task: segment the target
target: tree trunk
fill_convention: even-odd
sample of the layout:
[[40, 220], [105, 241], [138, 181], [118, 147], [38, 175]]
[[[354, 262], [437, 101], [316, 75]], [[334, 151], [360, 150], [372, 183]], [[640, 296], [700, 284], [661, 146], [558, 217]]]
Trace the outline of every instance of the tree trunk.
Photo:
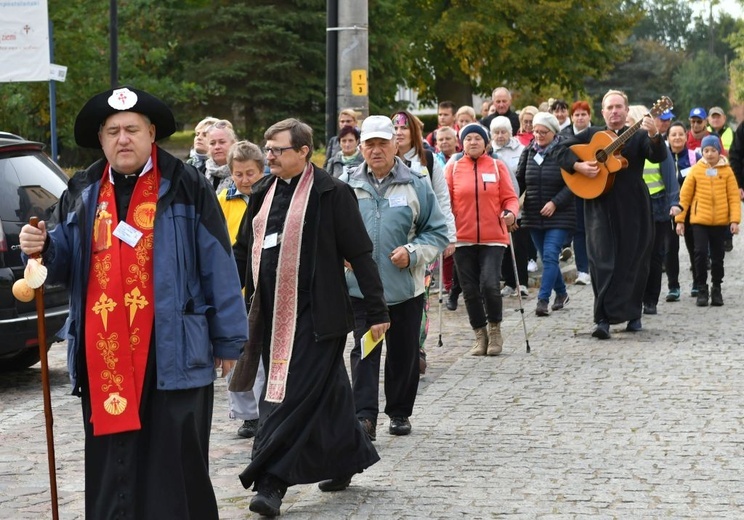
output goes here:
[[[454, 102], [456, 106], [471, 105], [473, 101], [473, 90], [468, 79], [463, 76], [456, 78], [449, 75], [444, 77], [438, 76], [435, 82], [435, 90], [438, 102], [447, 100]], [[477, 115], [481, 107], [475, 107]]]

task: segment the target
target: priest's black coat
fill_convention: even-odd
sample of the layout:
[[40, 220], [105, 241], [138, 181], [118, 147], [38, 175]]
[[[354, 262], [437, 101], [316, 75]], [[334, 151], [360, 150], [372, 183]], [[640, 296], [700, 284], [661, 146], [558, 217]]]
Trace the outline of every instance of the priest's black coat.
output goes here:
[[[594, 308], [594, 322], [605, 320], [611, 323], [619, 323], [640, 318], [642, 313], [642, 300], [649, 269], [654, 233], [649, 193], [643, 179], [643, 171], [646, 159], [659, 164], [668, 154], [664, 141], [660, 138], [651, 139], [645, 130], [640, 130], [621, 148], [621, 154], [628, 162], [628, 166], [616, 173], [613, 187], [605, 194], [590, 200], [585, 200], [585, 224], [589, 265], [595, 299]], [[601, 127], [592, 127], [564, 141], [553, 152], [558, 163], [568, 172], [574, 174], [573, 165], [580, 159], [568, 148], [575, 144], [587, 144], [596, 133], [608, 129]], [[626, 131], [626, 126], [617, 133]]]

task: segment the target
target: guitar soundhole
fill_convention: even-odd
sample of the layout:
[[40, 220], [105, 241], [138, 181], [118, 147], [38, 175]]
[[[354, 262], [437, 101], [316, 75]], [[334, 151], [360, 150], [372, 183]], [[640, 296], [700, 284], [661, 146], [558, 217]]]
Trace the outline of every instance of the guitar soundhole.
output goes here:
[[601, 149], [596, 152], [595, 157], [597, 161], [601, 163], [605, 163], [607, 161], [608, 157], [606, 152], [602, 149]]

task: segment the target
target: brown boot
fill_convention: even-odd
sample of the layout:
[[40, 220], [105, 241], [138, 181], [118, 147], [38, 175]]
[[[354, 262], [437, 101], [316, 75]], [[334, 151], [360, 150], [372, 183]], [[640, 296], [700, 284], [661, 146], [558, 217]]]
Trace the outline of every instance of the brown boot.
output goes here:
[[488, 336], [486, 327], [481, 327], [483, 328], [474, 329], [475, 335], [475, 341], [470, 351], [470, 355], [477, 356], [481, 356], [485, 355], [488, 347]]
[[502, 352], [503, 342], [503, 338], [501, 334], [500, 327], [500, 323], [489, 323], [488, 330], [488, 341], [487, 356], [494, 356], [498, 355]]

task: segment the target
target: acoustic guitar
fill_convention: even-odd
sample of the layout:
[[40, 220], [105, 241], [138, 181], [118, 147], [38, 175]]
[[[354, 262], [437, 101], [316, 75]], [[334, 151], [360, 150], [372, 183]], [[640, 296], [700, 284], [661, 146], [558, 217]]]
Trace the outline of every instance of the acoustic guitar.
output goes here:
[[[562, 169], [562, 176], [569, 189], [576, 195], [584, 199], [594, 199], [606, 193], [612, 188], [616, 172], [628, 166], [628, 162], [621, 154], [622, 147], [641, 127], [642, 119], [630, 127], [618, 137], [614, 132], [608, 130], [595, 133], [588, 144], [573, 144], [570, 148], [581, 161], [591, 161], [596, 160], [599, 172], [596, 177], [591, 178], [579, 173], [571, 174]], [[656, 117], [666, 110], [672, 108], [673, 104], [670, 98], [665, 96], [660, 98], [650, 111], [651, 117]]]

